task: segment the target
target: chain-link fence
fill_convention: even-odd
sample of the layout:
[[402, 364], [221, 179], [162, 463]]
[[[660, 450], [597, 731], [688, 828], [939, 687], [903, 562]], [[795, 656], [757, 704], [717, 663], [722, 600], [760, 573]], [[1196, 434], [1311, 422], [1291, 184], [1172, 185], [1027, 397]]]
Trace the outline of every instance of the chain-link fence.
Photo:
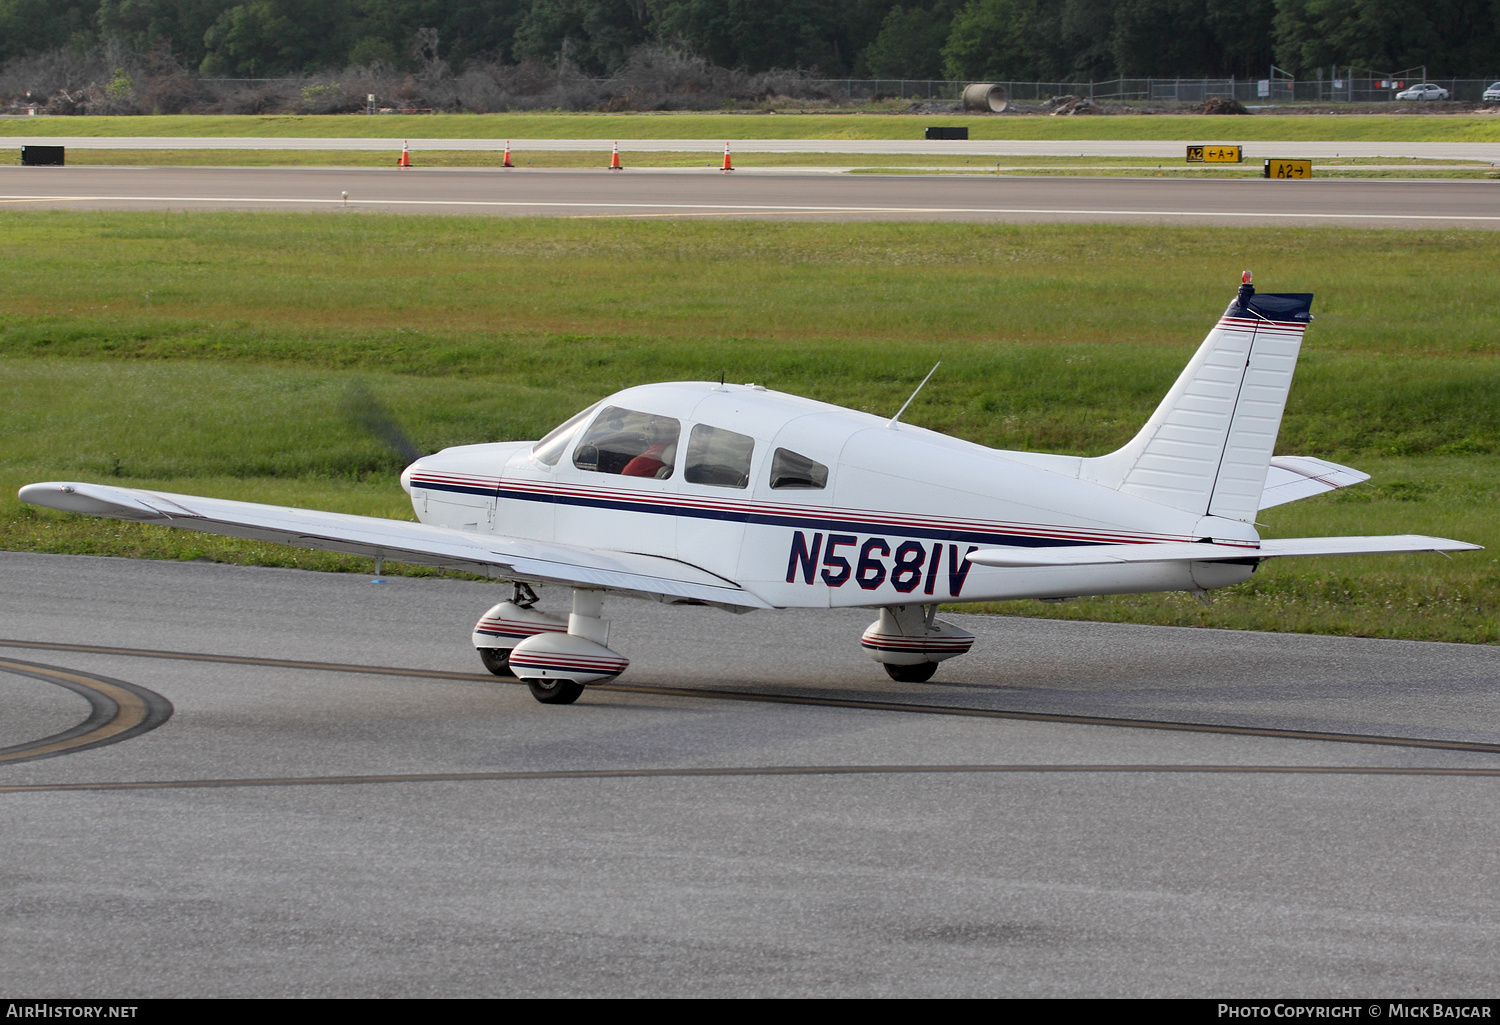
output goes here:
[[[1213, 98], [1234, 99], [1247, 106], [1278, 103], [1366, 103], [1394, 101], [1397, 93], [1423, 80], [1416, 77], [1363, 75], [1300, 80], [1280, 77], [1261, 79], [1171, 79], [1155, 78], [1038, 82], [996, 80], [1014, 102], [1042, 102], [1065, 95], [1085, 97], [1098, 101], [1131, 102], [1154, 104], [1198, 104]], [[804, 84], [833, 98], [851, 101], [882, 99], [958, 101], [968, 81], [888, 79], [807, 79]], [[1500, 81], [1500, 75], [1479, 79], [1427, 79], [1449, 91], [1452, 101], [1481, 102], [1484, 90]]]
[[[1122, 78], [1102, 81], [996, 81], [1015, 103], [1042, 103], [1060, 96], [1086, 97], [1093, 100], [1163, 106], [1200, 104], [1215, 98], [1233, 99], [1248, 107], [1284, 103], [1373, 103], [1394, 101], [1397, 93], [1423, 80], [1412, 76], [1349, 75], [1316, 79], [1269, 78], [1251, 79]], [[963, 80], [879, 79], [816, 79], [785, 72], [783, 80], [758, 84], [760, 88], [805, 98], [822, 98], [836, 102], [866, 102], [890, 99], [913, 101], [959, 102], [964, 88], [972, 82]], [[1447, 90], [1452, 101], [1479, 103], [1485, 89], [1500, 82], [1499, 75], [1480, 79], [1427, 79]], [[303, 84], [303, 79], [218, 79], [201, 80], [216, 87], [265, 88]], [[603, 96], [639, 87], [632, 78], [587, 78], [577, 81]], [[699, 87], [709, 94], [715, 90]]]

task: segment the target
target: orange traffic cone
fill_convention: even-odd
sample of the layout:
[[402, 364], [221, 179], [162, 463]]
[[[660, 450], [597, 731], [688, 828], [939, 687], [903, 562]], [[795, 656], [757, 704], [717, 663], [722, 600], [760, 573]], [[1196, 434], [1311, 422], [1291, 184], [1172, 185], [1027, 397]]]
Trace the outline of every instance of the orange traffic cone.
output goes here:
[[609, 170], [616, 171], [623, 170], [620, 161], [618, 146], [618, 141], [614, 142], [612, 156]]
[[408, 168], [412, 166], [410, 161], [408, 145], [406, 140], [403, 140], [403, 148], [399, 159], [396, 166], [404, 168]]
[[510, 145], [510, 140], [507, 140], [504, 152], [504, 156], [503, 167], [508, 168], [512, 168], [514, 166], [511, 160]]
[[731, 160], [730, 147], [726, 140], [722, 168], [723, 172], [730, 172], [734, 170]]

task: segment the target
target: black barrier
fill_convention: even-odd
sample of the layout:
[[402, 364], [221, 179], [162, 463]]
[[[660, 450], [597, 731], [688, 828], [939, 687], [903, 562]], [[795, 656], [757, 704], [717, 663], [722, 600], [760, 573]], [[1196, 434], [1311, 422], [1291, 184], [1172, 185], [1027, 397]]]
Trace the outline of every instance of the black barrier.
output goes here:
[[21, 147], [21, 165], [26, 166], [65, 166], [65, 146], [47, 146], [27, 145]]
[[925, 135], [926, 140], [969, 140], [968, 127], [927, 127]]

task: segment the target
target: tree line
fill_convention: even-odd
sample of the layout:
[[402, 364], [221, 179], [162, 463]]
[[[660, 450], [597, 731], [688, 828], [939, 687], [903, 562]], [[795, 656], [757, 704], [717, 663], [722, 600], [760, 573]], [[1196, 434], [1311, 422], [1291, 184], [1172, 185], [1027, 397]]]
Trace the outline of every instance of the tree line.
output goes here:
[[79, 52], [106, 44], [160, 56], [206, 76], [269, 77], [375, 65], [414, 70], [438, 58], [457, 69], [470, 62], [555, 65], [564, 60], [586, 74], [609, 75], [643, 44], [663, 43], [720, 66], [753, 73], [775, 68], [811, 70], [828, 77], [986, 79], [1055, 81], [1125, 77], [1263, 77], [1272, 62], [1304, 79], [1331, 65], [1394, 71], [1425, 64], [1433, 76], [1481, 77], [1500, 66], [1500, 0], [930, 0], [926, 3], [885, 0], [248, 0], [0, 0], [0, 62], [58, 49]]

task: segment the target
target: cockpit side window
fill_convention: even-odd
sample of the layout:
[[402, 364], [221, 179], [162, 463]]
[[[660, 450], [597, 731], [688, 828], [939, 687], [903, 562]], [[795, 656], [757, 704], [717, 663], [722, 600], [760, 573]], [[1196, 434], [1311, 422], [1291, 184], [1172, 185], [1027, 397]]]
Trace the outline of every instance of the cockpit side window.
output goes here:
[[628, 476], [666, 479], [672, 475], [681, 426], [677, 419], [616, 407], [605, 407], [577, 445], [573, 458], [574, 465], [583, 470]]
[[551, 431], [534, 446], [531, 454], [534, 458], [548, 466], [555, 466], [573, 438], [599, 406], [597, 402], [578, 413]]
[[697, 424], [691, 431], [685, 467], [685, 478], [689, 483], [745, 489], [748, 485], [751, 463], [754, 447], [754, 438], [705, 424]]
[[826, 488], [829, 469], [823, 464], [784, 448], [778, 448], [773, 455], [770, 476], [771, 489], [796, 489], [813, 490]]

